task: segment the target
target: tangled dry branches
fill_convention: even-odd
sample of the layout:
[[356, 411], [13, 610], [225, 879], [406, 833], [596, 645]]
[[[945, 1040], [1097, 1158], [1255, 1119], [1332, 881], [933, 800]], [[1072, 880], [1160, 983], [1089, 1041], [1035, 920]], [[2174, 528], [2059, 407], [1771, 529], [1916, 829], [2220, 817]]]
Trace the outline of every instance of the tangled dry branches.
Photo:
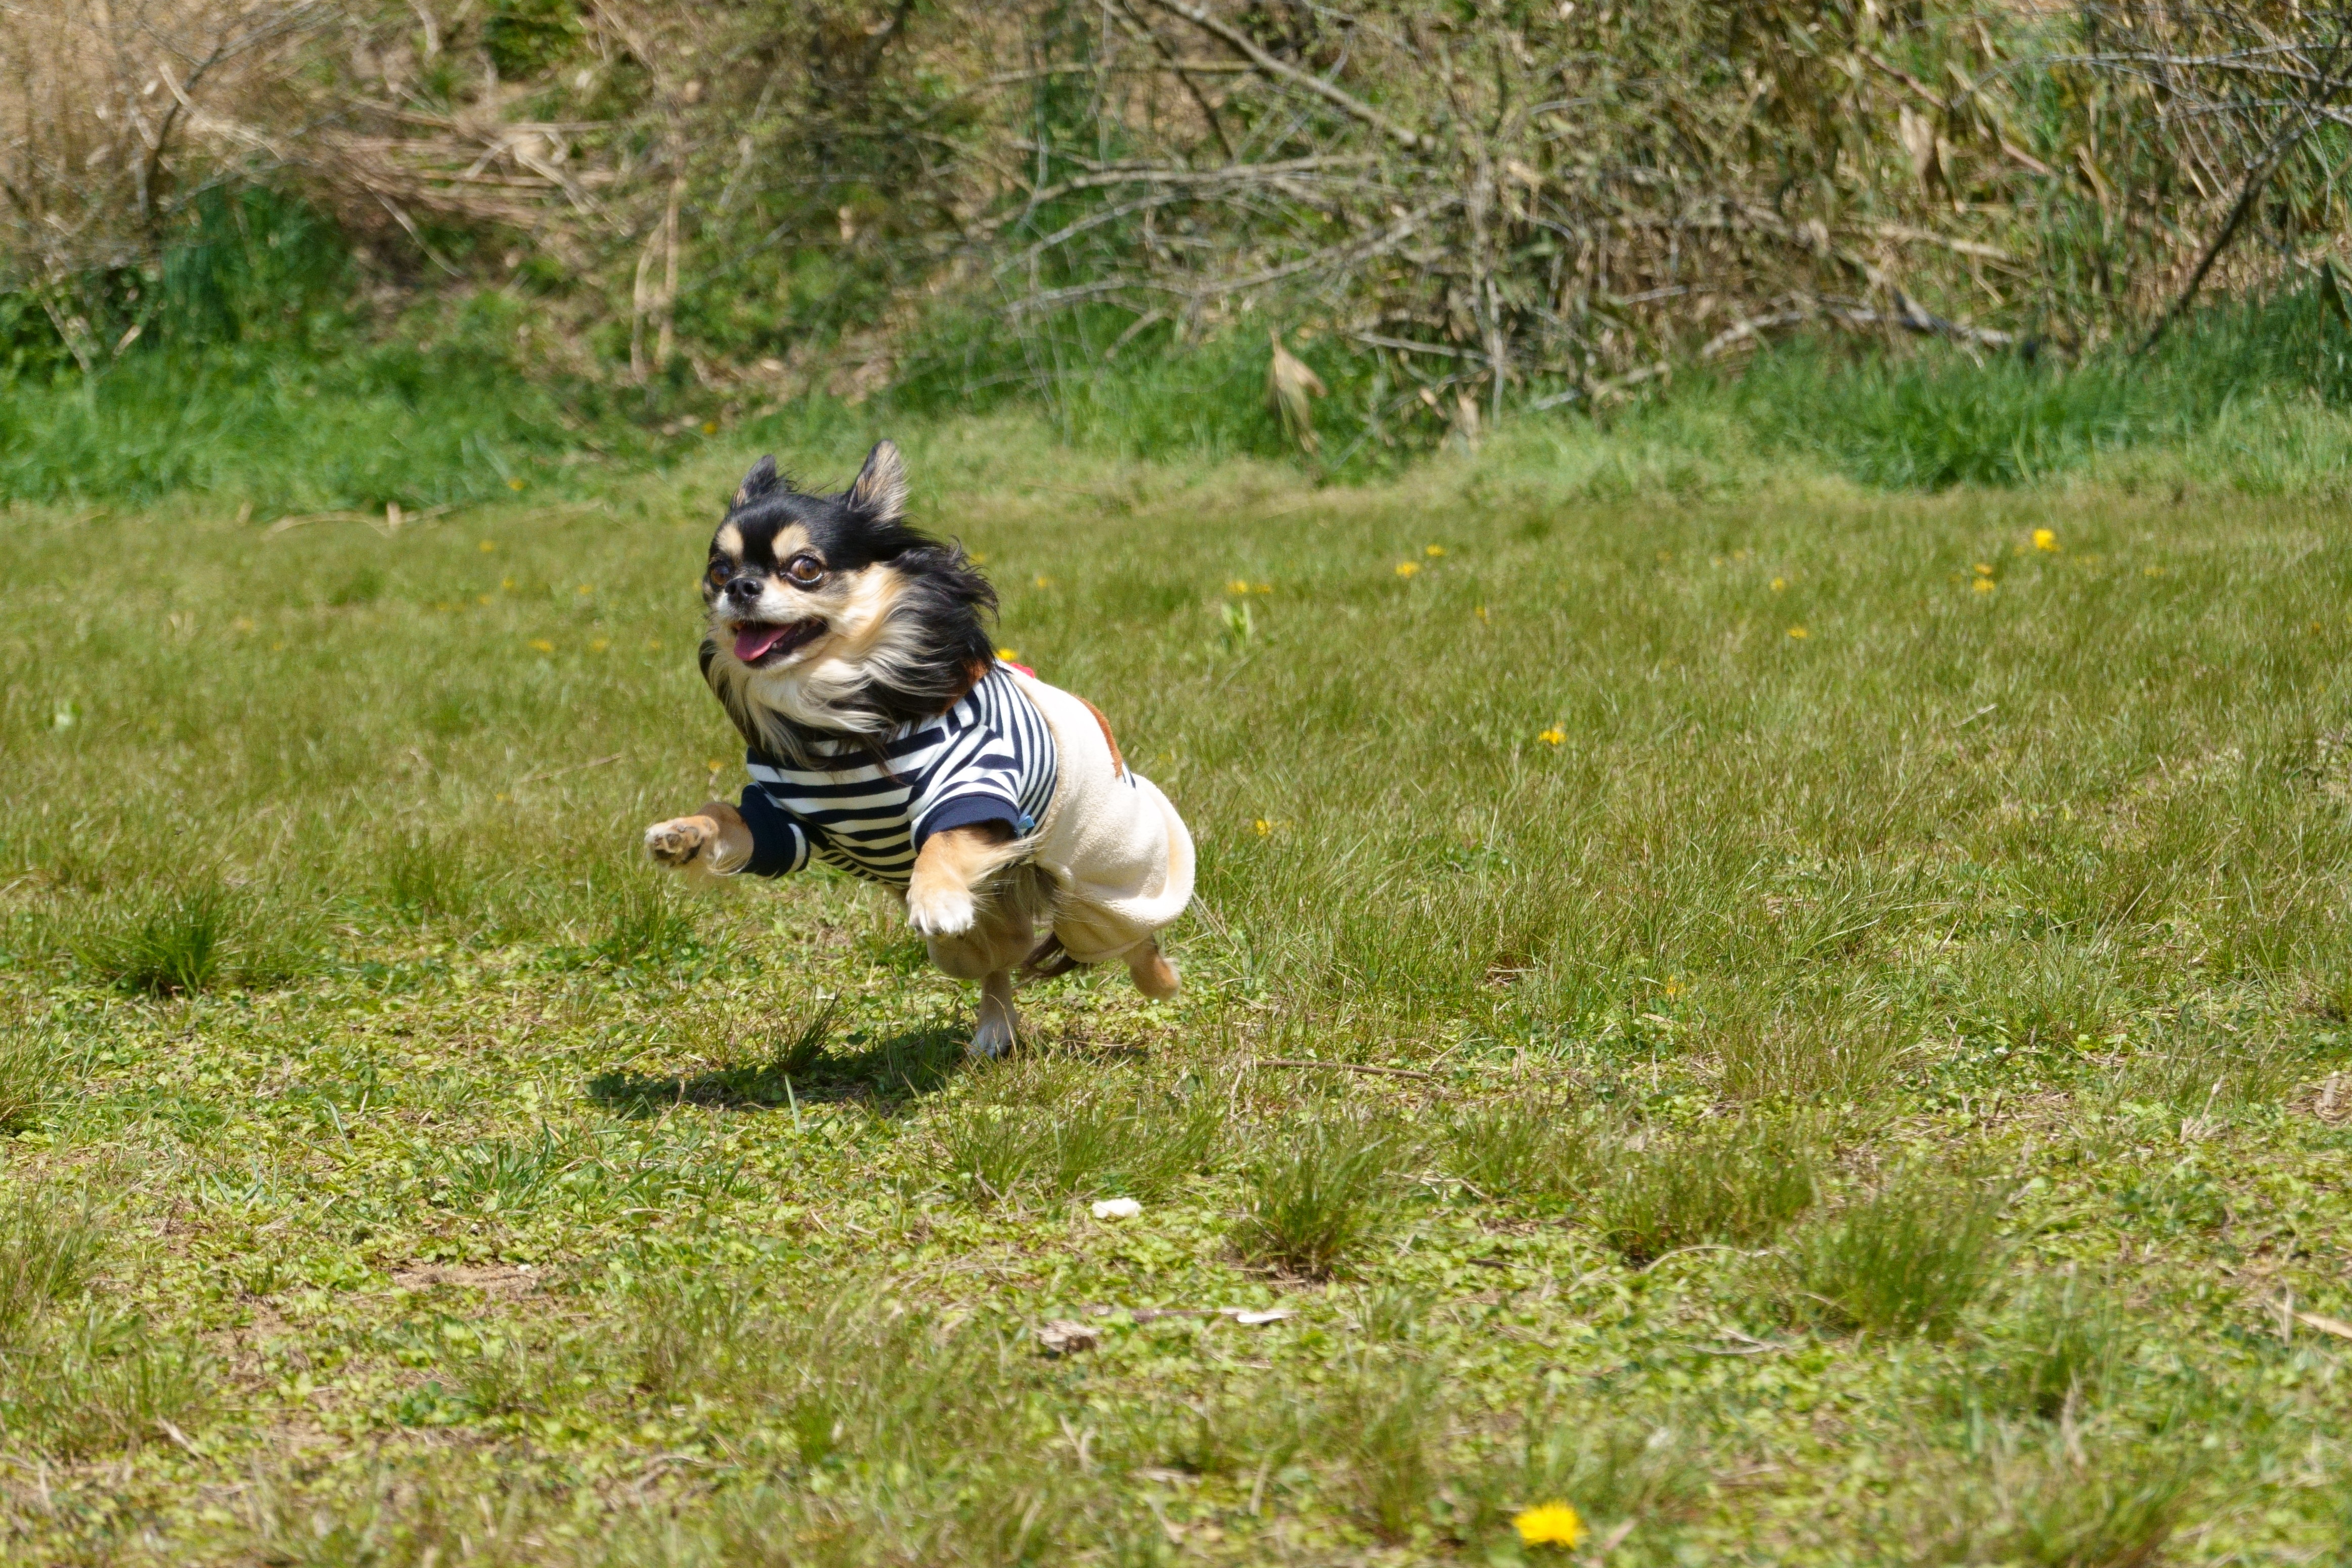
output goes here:
[[819, 0], [717, 9], [674, 0], [119, 0], [0, 7], [8, 269], [39, 286], [152, 255], [189, 193], [224, 178], [290, 183], [353, 234], [447, 274], [493, 279], [535, 259], [576, 296], [628, 319], [628, 361], [640, 376], [677, 352], [781, 352], [807, 336], [893, 327], [943, 294], [1106, 355], [1150, 330], [1213, 334], [1249, 314], [1317, 322], [1393, 365], [1405, 394], [1557, 402], [1602, 396], [1660, 363], [1733, 353], [1808, 323], [1996, 346], [2021, 329], [2067, 341], [2182, 306], [2237, 255], [2245, 278], [2312, 258], [2344, 233], [2347, 4], [2037, 6], [1664, 0], [1641, 5], [1287, 0]]

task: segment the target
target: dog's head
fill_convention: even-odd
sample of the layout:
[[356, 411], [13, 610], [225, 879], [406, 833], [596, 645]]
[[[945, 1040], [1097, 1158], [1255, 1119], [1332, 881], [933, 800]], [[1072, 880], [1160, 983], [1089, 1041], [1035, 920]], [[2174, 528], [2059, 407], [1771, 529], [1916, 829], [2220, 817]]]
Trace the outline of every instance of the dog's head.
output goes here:
[[877, 443], [849, 488], [839, 495], [803, 494], [780, 475], [772, 457], [762, 457], [745, 478], [713, 537], [701, 587], [710, 620], [701, 655], [705, 676], [752, 745], [803, 758], [813, 739], [875, 740], [900, 725], [944, 712], [985, 672], [993, 653], [982, 620], [995, 605], [993, 591], [957, 547], [935, 540], [903, 521], [907, 487], [903, 462], [895, 444]]

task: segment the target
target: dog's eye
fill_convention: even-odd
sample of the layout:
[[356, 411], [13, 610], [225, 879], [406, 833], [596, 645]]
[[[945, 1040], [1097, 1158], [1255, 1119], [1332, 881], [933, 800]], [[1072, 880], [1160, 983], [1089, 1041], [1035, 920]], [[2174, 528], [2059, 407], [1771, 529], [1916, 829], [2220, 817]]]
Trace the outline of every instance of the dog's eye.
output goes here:
[[730, 563], [722, 559], [712, 560], [707, 575], [713, 586], [723, 586], [730, 575]]
[[794, 557], [784, 568], [784, 574], [793, 583], [803, 588], [813, 586], [821, 580], [824, 575], [823, 567], [813, 556], [803, 554]]

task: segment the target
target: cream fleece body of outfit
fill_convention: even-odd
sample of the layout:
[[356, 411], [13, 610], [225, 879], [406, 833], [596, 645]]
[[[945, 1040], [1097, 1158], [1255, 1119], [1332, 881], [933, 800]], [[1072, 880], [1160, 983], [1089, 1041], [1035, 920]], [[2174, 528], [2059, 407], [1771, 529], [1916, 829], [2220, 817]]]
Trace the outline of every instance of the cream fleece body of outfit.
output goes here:
[[1050, 803], [1032, 836], [1032, 861], [1059, 890], [1053, 931], [1071, 956], [1083, 963], [1101, 962], [1123, 955], [1176, 920], [1190, 902], [1194, 883], [1194, 848], [1186, 825], [1160, 789], [1126, 766], [1113, 744], [1108, 724], [1089, 704], [1027, 674], [1016, 673], [1013, 678], [1052, 730], [1057, 754], [1058, 779]]

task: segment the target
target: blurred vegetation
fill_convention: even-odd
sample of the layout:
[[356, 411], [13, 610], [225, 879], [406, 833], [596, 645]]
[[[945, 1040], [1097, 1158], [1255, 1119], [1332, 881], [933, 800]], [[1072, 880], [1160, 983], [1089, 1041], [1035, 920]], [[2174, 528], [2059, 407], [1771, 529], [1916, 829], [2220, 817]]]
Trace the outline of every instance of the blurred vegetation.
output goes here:
[[[152, 0], [105, 13], [76, 4], [6, 24], [19, 59], [56, 68], [0, 84], [0, 99], [40, 120], [2, 158], [16, 201], [0, 224], [0, 497], [139, 499], [189, 489], [278, 513], [444, 507], [690, 451], [706, 434], [837, 421], [845, 405], [909, 418], [1034, 406], [1070, 442], [1132, 456], [1290, 458], [1336, 478], [1389, 472], [1443, 444], [1474, 447], [1510, 412], [1616, 422], [1797, 455], [1872, 485], [2011, 484], [2143, 446], [2200, 442], [2249, 400], [2340, 408], [2352, 314], [2339, 270], [2348, 134], [2319, 106], [2292, 139], [2270, 131], [2283, 101], [2192, 60], [2149, 85], [2149, 59], [2288, 25], [2256, 6], [2053, 12], [1960, 5], [1576, 7], [1382, 0], [1350, 14], [1290, 4], [970, 6], [947, 0], [587, 9], [562, 0], [242, 7]], [[211, 67], [169, 82], [106, 41], [139, 26]], [[1268, 408], [1270, 338], [1327, 389], [1279, 417]], [[2208, 303], [2146, 356], [2133, 350], [2195, 277]], [[2279, 45], [2317, 47], [2344, 19], [2326, 10]], [[166, 97], [192, 106], [132, 133]]]

